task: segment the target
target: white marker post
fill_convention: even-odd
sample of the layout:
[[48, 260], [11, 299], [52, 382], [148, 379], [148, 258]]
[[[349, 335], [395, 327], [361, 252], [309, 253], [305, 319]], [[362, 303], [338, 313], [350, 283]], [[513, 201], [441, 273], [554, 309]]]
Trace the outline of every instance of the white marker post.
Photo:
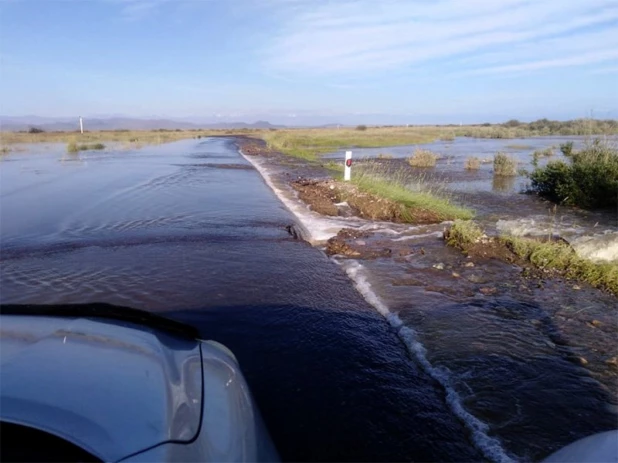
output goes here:
[[81, 115], [79, 118], [80, 130], [81, 134], [83, 134], [83, 121]]
[[345, 156], [345, 161], [344, 180], [346, 181], [350, 181], [351, 179], [352, 154], [352, 151], [346, 151]]

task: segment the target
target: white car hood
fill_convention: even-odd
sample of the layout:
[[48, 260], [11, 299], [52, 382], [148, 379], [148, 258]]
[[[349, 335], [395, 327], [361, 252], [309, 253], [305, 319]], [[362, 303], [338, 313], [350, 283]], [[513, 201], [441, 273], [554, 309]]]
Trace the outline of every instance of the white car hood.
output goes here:
[[199, 341], [179, 338], [130, 323], [93, 319], [2, 315], [0, 319], [0, 420], [33, 427], [59, 436], [81, 447], [105, 461], [115, 461], [164, 442], [189, 442], [199, 433], [203, 396], [202, 365]]

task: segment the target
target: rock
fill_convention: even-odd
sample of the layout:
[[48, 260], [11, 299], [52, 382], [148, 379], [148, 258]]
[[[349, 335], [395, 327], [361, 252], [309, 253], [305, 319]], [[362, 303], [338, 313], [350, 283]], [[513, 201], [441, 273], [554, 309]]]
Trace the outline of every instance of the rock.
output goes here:
[[459, 278], [461, 275], [460, 274], [456, 272], [452, 272], [452, 276], [456, 278]]
[[615, 356], [610, 358], [605, 361], [606, 364], [614, 367], [618, 367], [618, 356]]
[[445, 267], [444, 263], [438, 263], [433, 265], [433, 268], [435, 268], [439, 270], [443, 270]]
[[481, 284], [486, 283], [489, 281], [488, 280], [480, 275], [476, 274], [472, 274], [474, 275], [467, 276], [466, 279], [471, 282], [474, 283]]
[[483, 287], [479, 289], [480, 292], [485, 295], [492, 295], [496, 293], [497, 292], [497, 288], [493, 287]]
[[595, 327], [600, 327], [602, 324], [603, 323], [598, 320], [594, 319], [589, 323]]
[[572, 289], [575, 290], [581, 290], [581, 287], [577, 285], [573, 285]]
[[473, 267], [476, 265], [472, 262], [468, 262], [463, 266], [466, 267]]
[[587, 365], [588, 363], [587, 359], [583, 357], [579, 356], [580, 357], [577, 357], [578, 362], [582, 365]]
[[361, 246], [365, 246], [366, 244], [367, 243], [363, 240], [357, 240], [356, 239], [355, 244]]
[[554, 343], [548, 340], [546, 340], [544, 341], [547, 346], [551, 348], [555, 348], [557, 346]]

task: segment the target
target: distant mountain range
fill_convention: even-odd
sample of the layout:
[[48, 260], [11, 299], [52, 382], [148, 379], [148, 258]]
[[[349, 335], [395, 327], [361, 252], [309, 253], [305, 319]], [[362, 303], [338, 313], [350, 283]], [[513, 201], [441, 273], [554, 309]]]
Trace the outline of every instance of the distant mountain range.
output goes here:
[[[254, 123], [236, 122], [228, 122], [206, 123], [201, 124], [184, 121], [180, 121], [169, 119], [147, 119], [124, 117], [111, 117], [109, 118], [83, 118], [84, 130], [142, 130], [165, 129], [171, 130], [176, 129], [229, 129], [252, 128], [265, 129], [286, 127], [281, 125], [274, 125], [266, 121], [258, 121]], [[16, 117], [0, 115], [0, 131], [23, 131], [35, 127], [47, 131], [70, 131], [79, 129], [79, 121], [75, 118], [47, 118], [35, 116], [22, 116]]]

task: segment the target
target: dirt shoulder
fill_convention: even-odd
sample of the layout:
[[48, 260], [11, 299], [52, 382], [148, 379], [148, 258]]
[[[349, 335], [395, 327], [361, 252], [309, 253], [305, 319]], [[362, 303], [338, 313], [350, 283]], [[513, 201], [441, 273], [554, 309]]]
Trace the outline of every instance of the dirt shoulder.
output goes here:
[[355, 216], [369, 220], [399, 223], [424, 224], [438, 223], [442, 221], [440, 216], [432, 211], [420, 208], [406, 206], [386, 198], [360, 190], [356, 185], [333, 180], [299, 179], [291, 182], [291, 186], [298, 192], [299, 198], [310, 206], [313, 211], [330, 216]]

